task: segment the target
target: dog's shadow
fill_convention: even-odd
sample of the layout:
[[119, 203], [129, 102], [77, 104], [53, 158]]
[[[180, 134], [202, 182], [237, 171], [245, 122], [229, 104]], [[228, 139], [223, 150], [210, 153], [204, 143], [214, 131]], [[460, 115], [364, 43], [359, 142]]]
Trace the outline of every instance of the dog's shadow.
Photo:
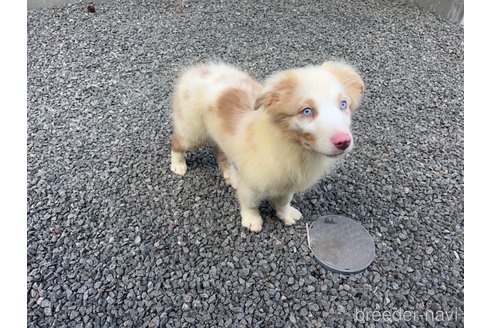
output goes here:
[[218, 170], [218, 164], [214, 154], [214, 151], [212, 145], [206, 145], [204, 147], [190, 151], [186, 152], [186, 162], [189, 169], [199, 171], [203, 171]]

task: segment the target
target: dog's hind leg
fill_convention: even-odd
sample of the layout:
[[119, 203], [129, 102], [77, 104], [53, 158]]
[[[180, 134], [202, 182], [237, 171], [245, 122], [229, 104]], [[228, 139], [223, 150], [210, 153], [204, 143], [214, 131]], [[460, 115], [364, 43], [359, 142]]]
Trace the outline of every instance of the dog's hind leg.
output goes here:
[[171, 155], [171, 161], [170, 170], [179, 175], [183, 175], [186, 173], [187, 167], [185, 159], [185, 149], [182, 139], [175, 131], [172, 136]]
[[170, 169], [175, 173], [179, 175], [183, 175], [187, 172], [187, 167], [185, 159], [185, 152], [202, 146], [208, 142], [208, 134], [203, 122], [198, 115], [199, 109], [191, 107], [186, 109], [183, 105], [187, 103], [182, 100], [176, 95], [173, 101], [173, 118], [174, 122], [171, 147], [171, 162]]
[[219, 146], [215, 144], [215, 153], [219, 167], [222, 172], [227, 184], [231, 185], [236, 190], [238, 185], [239, 180], [239, 176], [237, 171], [233, 164], [228, 160], [225, 154]]

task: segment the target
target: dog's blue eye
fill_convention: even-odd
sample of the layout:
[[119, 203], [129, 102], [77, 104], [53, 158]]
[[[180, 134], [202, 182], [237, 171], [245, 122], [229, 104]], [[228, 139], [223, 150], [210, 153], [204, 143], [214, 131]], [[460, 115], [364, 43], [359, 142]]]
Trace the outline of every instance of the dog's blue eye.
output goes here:
[[339, 105], [340, 109], [344, 110], [345, 109], [348, 107], [347, 101], [343, 100], [342, 100]]
[[312, 109], [308, 107], [306, 108], [304, 108], [302, 112], [304, 116], [311, 116], [312, 114]]

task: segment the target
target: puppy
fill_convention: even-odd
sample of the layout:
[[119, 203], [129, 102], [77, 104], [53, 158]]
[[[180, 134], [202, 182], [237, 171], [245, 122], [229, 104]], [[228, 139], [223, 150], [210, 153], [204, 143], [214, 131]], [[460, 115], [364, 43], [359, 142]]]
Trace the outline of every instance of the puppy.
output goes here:
[[252, 231], [262, 231], [262, 219], [258, 210], [262, 199], [271, 199], [277, 215], [287, 225], [292, 225], [302, 217], [301, 212], [290, 205], [294, 193], [308, 189], [330, 170], [342, 156], [352, 150], [354, 144], [351, 132], [351, 115], [360, 104], [364, 90], [364, 83], [352, 66], [341, 62], [330, 61], [320, 65], [282, 71], [271, 76], [261, 85], [247, 74], [227, 64], [201, 64], [185, 70], [177, 81], [172, 101], [174, 125], [172, 138], [171, 171], [183, 176], [186, 172], [185, 152], [199, 147], [210, 141], [215, 142], [217, 161], [226, 181], [237, 190], [241, 211], [242, 225]]

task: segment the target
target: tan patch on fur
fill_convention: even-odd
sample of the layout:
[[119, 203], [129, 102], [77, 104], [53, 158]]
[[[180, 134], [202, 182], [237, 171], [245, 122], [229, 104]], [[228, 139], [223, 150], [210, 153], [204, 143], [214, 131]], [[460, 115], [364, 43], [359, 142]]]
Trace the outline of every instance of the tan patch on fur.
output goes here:
[[225, 154], [222, 150], [218, 145], [215, 145], [215, 154], [218, 164], [219, 168], [223, 173], [228, 167], [229, 163], [227, 158]]
[[316, 139], [315, 135], [314, 135], [310, 133], [302, 133], [301, 135], [300, 133], [300, 138], [304, 141], [305, 141], [311, 145], [315, 143]]
[[238, 88], [231, 88], [226, 90], [222, 93], [218, 99], [217, 104], [217, 114], [221, 121], [221, 125], [224, 130], [228, 133], [233, 134], [235, 130], [237, 124], [243, 114], [244, 113], [252, 109], [252, 95], [247, 93], [246, 91]]
[[298, 84], [297, 79], [292, 72], [287, 71], [282, 74], [284, 75], [281, 81], [274, 85], [273, 88], [259, 95], [256, 101], [254, 106], [255, 110], [261, 107], [267, 108], [270, 111], [278, 112], [284, 110], [289, 109], [291, 106], [286, 106], [291, 100], [296, 87]]
[[181, 138], [175, 131], [172, 136], [172, 150], [176, 152], [181, 152], [185, 151], [182, 142]]
[[343, 84], [346, 91], [350, 99], [350, 111], [353, 112], [358, 108], [361, 102], [365, 87], [362, 79], [360, 76], [350, 65], [341, 63], [331, 62], [326, 62], [321, 66], [332, 74]]
[[275, 94], [274, 101], [276, 103], [275, 110], [280, 111], [286, 112], [290, 114], [296, 114], [292, 110], [291, 106], [292, 98], [293, 94], [298, 83], [294, 76], [286, 76], [288, 77], [277, 86], [277, 90]]
[[278, 127], [282, 134], [286, 139], [299, 144], [303, 145], [307, 144], [311, 146], [315, 143], [316, 139], [315, 135], [299, 130], [293, 129], [290, 124], [290, 120], [296, 115], [287, 115], [283, 113], [278, 113], [273, 116], [273, 120], [274, 124]]
[[256, 99], [254, 107], [254, 110], [258, 110], [260, 107], [265, 106], [267, 105], [268, 99], [267, 100], [268, 95], [266, 94], [260, 94]]

